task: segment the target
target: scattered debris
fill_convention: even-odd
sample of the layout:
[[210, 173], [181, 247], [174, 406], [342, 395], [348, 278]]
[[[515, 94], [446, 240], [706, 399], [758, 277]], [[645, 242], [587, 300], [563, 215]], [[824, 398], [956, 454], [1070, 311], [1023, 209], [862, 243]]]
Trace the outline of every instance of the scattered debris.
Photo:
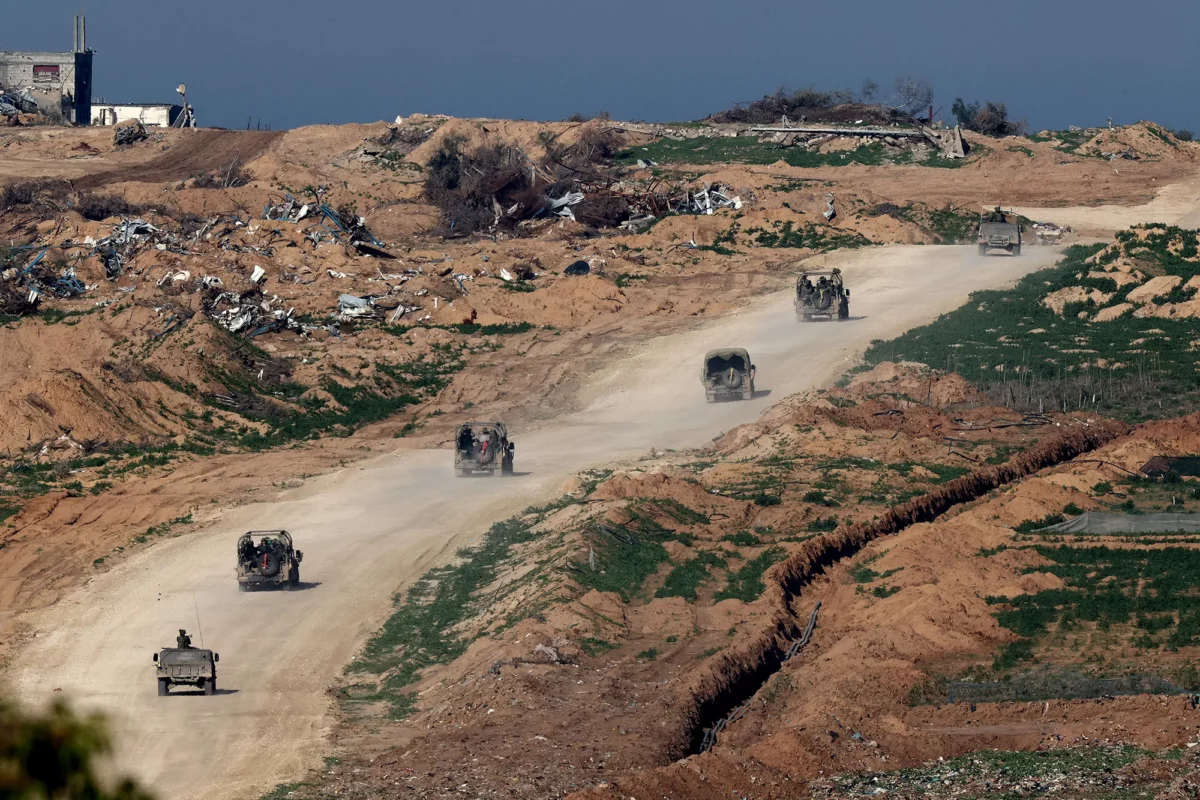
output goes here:
[[564, 269], [563, 275], [578, 276], [586, 275], [590, 272], [591, 268], [588, 262], [583, 260], [580, 260], [573, 263]]
[[144, 125], [139, 119], [131, 119], [120, 123], [115, 127], [113, 140], [115, 145], [119, 147], [125, 146], [129, 146], [139, 141], [147, 139], [148, 135]]

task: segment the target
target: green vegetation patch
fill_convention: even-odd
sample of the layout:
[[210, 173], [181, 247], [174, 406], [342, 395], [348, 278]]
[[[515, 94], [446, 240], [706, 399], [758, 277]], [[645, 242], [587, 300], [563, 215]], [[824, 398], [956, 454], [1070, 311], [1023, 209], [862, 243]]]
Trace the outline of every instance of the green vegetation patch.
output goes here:
[[1017, 634], [1032, 639], [1043, 635], [1054, 625], [1058, 631], [1069, 632], [1088, 622], [1104, 630], [1114, 625], [1134, 624], [1143, 631], [1138, 646], [1177, 648], [1200, 643], [1200, 550], [1180, 547], [1153, 549], [1056, 546], [1033, 546], [1034, 550], [1050, 563], [1026, 570], [1056, 575], [1066, 583], [1062, 589], [1049, 589], [1012, 598], [988, 597], [989, 603], [1003, 608], [995, 613], [1000, 624]]
[[866, 143], [853, 150], [824, 153], [799, 147], [782, 147], [775, 143], [765, 142], [754, 136], [713, 136], [677, 140], [663, 138], [644, 146], [636, 147], [620, 152], [617, 157], [618, 163], [631, 164], [640, 159], [651, 160], [660, 164], [687, 164], [704, 165], [726, 163], [738, 163], [764, 165], [782, 161], [793, 167], [812, 168], [820, 167], [857, 165], [914, 164], [935, 167], [955, 168], [962, 165], [964, 159], [948, 159], [933, 155], [923, 162], [914, 161], [909, 151], [891, 152], [882, 144], [875, 142]]
[[[1079, 277], [1096, 267], [1083, 262], [1104, 247], [1075, 245], [1057, 266], [1027, 275], [1013, 289], [975, 292], [964, 306], [893, 340], [873, 342], [864, 357], [870, 367], [884, 361], [915, 361], [962, 375], [998, 402], [1019, 410], [1097, 411], [1132, 421], [1179, 415], [1200, 408], [1200, 381], [1195, 380], [1200, 360], [1187, 344], [1195, 338], [1194, 320], [1124, 317], [1106, 322], [1089, 321], [1097, 307], [1068, 308], [1062, 317], [1043, 304], [1043, 298], [1059, 289], [1087, 284], [1088, 279]], [[1149, 237], [1144, 241], [1129, 231], [1117, 236], [1131, 257], [1153, 262], [1159, 270], [1186, 279], [1200, 272], [1200, 255], [1196, 254], [1195, 232], [1148, 225]], [[1116, 295], [1109, 304], [1121, 302], [1123, 295]]]
[[854, 232], [847, 232], [828, 226], [820, 226], [814, 223], [807, 223], [797, 230], [793, 221], [773, 220], [770, 229], [758, 228], [749, 228], [746, 232], [756, 246], [767, 248], [805, 248], [826, 252], [841, 248], [853, 249], [872, 244], [870, 240], [861, 234]]
[[786, 552], [779, 547], [772, 547], [749, 561], [738, 571], [727, 571], [727, 585], [715, 595], [715, 600], [738, 599], [748, 603], [757, 599], [765, 589], [762, 579], [765, 572], [772, 565], [786, 556]]
[[454, 632], [456, 626], [478, 613], [489, 601], [479, 593], [496, 579], [500, 566], [514, 547], [536, 538], [531, 529], [545, 517], [543, 512], [511, 519], [493, 525], [478, 548], [459, 550], [457, 563], [433, 569], [393, 600], [396, 608], [380, 630], [373, 635], [347, 671], [352, 675], [374, 676], [377, 680], [371, 684], [358, 684], [343, 690], [343, 700], [353, 704], [387, 703], [392, 719], [399, 719], [411, 712], [415, 703], [415, 694], [404, 691], [429, 666], [448, 663], [465, 651], [470, 643], [468, 638]]
[[668, 575], [664, 585], [655, 593], [655, 597], [682, 597], [691, 602], [695, 602], [697, 598], [697, 591], [700, 585], [709, 579], [711, 567], [724, 567], [726, 561], [712, 551], [702, 551], [696, 557], [676, 566]]

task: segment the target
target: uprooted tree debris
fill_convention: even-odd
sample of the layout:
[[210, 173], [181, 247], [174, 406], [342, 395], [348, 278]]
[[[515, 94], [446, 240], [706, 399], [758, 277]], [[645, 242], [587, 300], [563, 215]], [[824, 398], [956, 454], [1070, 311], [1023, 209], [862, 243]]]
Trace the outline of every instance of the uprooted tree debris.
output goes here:
[[562, 144], [558, 137], [544, 132], [540, 140], [546, 155], [536, 162], [523, 149], [508, 143], [484, 143], [469, 149], [462, 137], [448, 136], [429, 163], [424, 188], [425, 197], [443, 212], [442, 235], [452, 239], [480, 232], [528, 235], [563, 218], [594, 228], [637, 228], [669, 214], [709, 214], [721, 207], [741, 208], [743, 200], [726, 186], [709, 184], [695, 191], [679, 185], [665, 186], [657, 179], [647, 181], [633, 178], [612, 162], [622, 143], [620, 132], [604, 124], [587, 125], [573, 144]]

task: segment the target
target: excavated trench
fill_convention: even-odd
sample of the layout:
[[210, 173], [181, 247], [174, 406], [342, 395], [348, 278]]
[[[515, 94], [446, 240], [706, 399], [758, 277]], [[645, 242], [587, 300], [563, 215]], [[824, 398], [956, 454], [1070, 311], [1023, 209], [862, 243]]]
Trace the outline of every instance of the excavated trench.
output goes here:
[[881, 536], [898, 533], [914, 524], [933, 521], [955, 507], [977, 499], [995, 489], [1098, 448], [1128, 431], [1125, 425], [1109, 420], [1083, 427], [1075, 427], [1047, 438], [1004, 464], [975, 471], [942, 486], [938, 490], [891, 509], [880, 519], [816, 539], [772, 570], [773, 582], [767, 591], [775, 596], [776, 615], [772, 628], [741, 653], [727, 655], [711, 672], [693, 696], [693, 707], [679, 741], [686, 743], [675, 757], [700, 753], [710, 729], [720, 730], [729, 717], [753, 698], [774, 674], [780, 670], [812, 611], [799, 605], [805, 588], [832, 566], [857, 554], [863, 547]]

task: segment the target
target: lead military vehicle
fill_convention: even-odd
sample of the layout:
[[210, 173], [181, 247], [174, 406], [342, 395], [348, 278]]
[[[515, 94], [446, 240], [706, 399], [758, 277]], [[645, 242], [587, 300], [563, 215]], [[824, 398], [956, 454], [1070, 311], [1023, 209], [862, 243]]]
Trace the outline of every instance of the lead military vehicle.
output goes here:
[[982, 213], [978, 231], [977, 243], [979, 256], [986, 255], [989, 249], [1003, 249], [1015, 256], [1021, 255], [1023, 226], [1015, 221], [1010, 221], [1010, 216], [1015, 217], [1015, 215], [1005, 215], [1000, 206], [996, 206], [991, 212]]
[[159, 652], [153, 654], [153, 660], [156, 664], [158, 696], [167, 696], [171, 686], [192, 686], [199, 687], [205, 695], [214, 695], [216, 691], [216, 664], [219, 660], [219, 654], [207, 649], [191, 647], [191, 638], [181, 629], [176, 648], [161, 648]]

